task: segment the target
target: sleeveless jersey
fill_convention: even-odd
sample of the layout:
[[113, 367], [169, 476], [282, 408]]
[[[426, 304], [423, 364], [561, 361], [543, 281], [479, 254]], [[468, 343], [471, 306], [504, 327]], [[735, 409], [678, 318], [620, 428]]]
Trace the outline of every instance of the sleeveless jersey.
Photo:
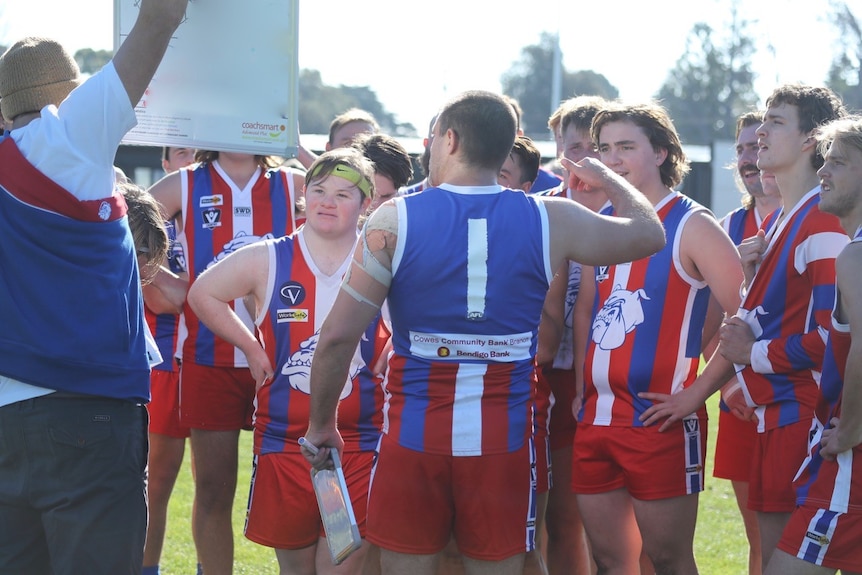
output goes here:
[[723, 228], [728, 234], [734, 244], [738, 246], [747, 238], [754, 236], [761, 229], [768, 233], [777, 219], [780, 209], [773, 211], [761, 220], [756, 208], [748, 208], [740, 207], [726, 215], [720, 222]]
[[[240, 190], [215, 161], [180, 170], [183, 202], [183, 230], [179, 236], [186, 258], [190, 285], [207, 268], [243, 246], [265, 239], [279, 237], [292, 233], [295, 229], [293, 193], [290, 189], [290, 174], [287, 170], [275, 169], [266, 171], [258, 170], [244, 189]], [[182, 357], [199, 365], [223, 367], [247, 367], [247, 360], [239, 349], [215, 335], [198, 320], [187, 304], [183, 311], [188, 336], [184, 340]], [[253, 330], [253, 323], [242, 304], [235, 302], [231, 306], [249, 328]]]
[[666, 231], [667, 245], [651, 257], [620, 265], [595, 267], [596, 296], [585, 364], [585, 394], [581, 420], [594, 425], [638, 427], [644, 425], [637, 419], [652, 403], [636, 396], [640, 392], [677, 393], [694, 382], [699, 363], [703, 325], [710, 293], [705, 283], [690, 277], [683, 269], [679, 253], [684, 226], [691, 215], [706, 208], [674, 191], [657, 205], [656, 209]]
[[[153, 370], [168, 371], [176, 371], [176, 363], [174, 359], [177, 349], [180, 314], [154, 314], [145, 304], [145, 317], [163, 360], [163, 362], [152, 367]], [[167, 260], [168, 268], [175, 273], [185, 272], [184, 256], [181, 244], [176, 239], [176, 231], [174, 222], [164, 222], [169, 242]]]
[[[821, 383], [821, 392], [817, 416], [819, 422], [811, 442], [811, 453], [805, 461], [795, 482], [798, 505], [806, 504], [841, 513], [862, 513], [862, 444], [837, 455], [834, 460], [824, 460], [819, 451], [821, 433], [824, 425], [828, 427], [832, 417], [841, 417], [841, 392], [843, 387], [844, 373], [851, 346], [850, 325], [840, 323], [833, 317], [825, 352]], [[861, 241], [858, 234], [854, 241]]]
[[781, 223], [770, 232], [768, 248], [737, 313], [751, 328], [757, 340], [752, 349], [750, 366], [736, 365], [738, 377], [749, 405], [756, 408], [759, 432], [811, 418], [817, 401], [820, 373], [835, 292], [835, 259], [848, 240], [836, 217], [819, 211], [819, 186], [803, 197]]
[[429, 453], [462, 456], [515, 452], [530, 439], [538, 325], [545, 296], [553, 273], [550, 265], [547, 215], [540, 199], [496, 186], [466, 188], [446, 185], [396, 199], [399, 231], [393, 263], [393, 276], [388, 298], [392, 318], [394, 351], [385, 383], [387, 394], [384, 430], [403, 447]]
[[[337, 272], [330, 276], [323, 274], [312, 261], [301, 230], [291, 236], [267, 241], [270, 254], [270, 282], [263, 308], [266, 312], [257, 318], [262, 341], [275, 371], [275, 377], [258, 390], [254, 420], [254, 449], [256, 454], [298, 451], [297, 440], [307, 431], [310, 405], [309, 379], [311, 363], [318, 340], [320, 327], [331, 309], [352, 256], [352, 250]], [[364, 332], [351, 363], [350, 374], [345, 384], [338, 410], [338, 426], [345, 443], [345, 451], [370, 451], [375, 449], [381, 433], [383, 401], [381, 379], [373, 375], [369, 367], [375, 364], [390, 336], [379, 313]]]

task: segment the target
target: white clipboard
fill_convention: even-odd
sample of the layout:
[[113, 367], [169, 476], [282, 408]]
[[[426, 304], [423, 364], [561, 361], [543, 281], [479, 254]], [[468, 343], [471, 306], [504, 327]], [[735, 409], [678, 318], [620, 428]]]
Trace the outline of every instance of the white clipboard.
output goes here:
[[[287, 157], [296, 156], [298, 141], [298, 36], [299, 0], [201, 0], [189, 2], [185, 18], [172, 37], [163, 59], [140, 102], [135, 107], [138, 125], [123, 137], [123, 144], [181, 147]], [[137, 17], [140, 0], [114, 0], [114, 47], [115, 51], [128, 35]]]
[[334, 465], [334, 469], [317, 470], [312, 467], [311, 478], [324, 528], [328, 546], [333, 563], [337, 565], [344, 561], [351, 553], [360, 548], [362, 542], [349, 495], [340, 459], [336, 450], [331, 448], [330, 453]]

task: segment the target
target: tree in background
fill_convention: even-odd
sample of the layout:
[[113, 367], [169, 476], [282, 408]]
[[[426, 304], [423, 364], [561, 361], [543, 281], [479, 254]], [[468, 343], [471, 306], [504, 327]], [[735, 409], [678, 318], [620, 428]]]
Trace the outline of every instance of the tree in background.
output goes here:
[[716, 44], [713, 40], [713, 29], [705, 23], [695, 24], [687, 39], [686, 50], [676, 63], [656, 96], [668, 110], [682, 139], [685, 144], [708, 145], [716, 139], [733, 139], [735, 134], [735, 124], [737, 116], [756, 105], [759, 99], [754, 89], [754, 73], [752, 69], [752, 58], [755, 48], [753, 39], [745, 33], [749, 22], [737, 20], [736, 1], [731, 8], [732, 22], [729, 30], [730, 36], [724, 44]]
[[832, 9], [829, 15], [830, 20], [839, 31], [840, 42], [837, 46], [837, 53], [832, 62], [826, 82], [827, 86], [840, 95], [848, 108], [862, 112], [862, 21], [854, 15], [846, 2], [836, 2], [832, 2]]
[[[395, 136], [416, 136], [416, 131], [412, 124], [398, 122], [393, 114], [388, 112], [378, 100], [376, 95], [368, 86], [330, 86], [323, 84], [319, 71], [305, 69], [300, 71], [299, 84], [299, 114], [300, 126], [303, 133], [327, 134], [331, 120], [342, 112], [354, 107], [360, 108], [374, 114], [383, 132]], [[76, 51], [74, 57], [83, 74], [93, 74], [104, 66], [111, 58], [113, 53], [109, 50], [94, 50], [87, 48]], [[5, 47], [0, 52], [5, 52]]]
[[85, 48], [75, 51], [74, 58], [80, 69], [83, 74], [94, 74], [110, 61], [113, 55], [113, 51], [109, 50], [94, 50], [89, 48]]
[[367, 111], [374, 115], [384, 133], [394, 136], [416, 136], [417, 132], [412, 124], [398, 122], [393, 114], [386, 111], [374, 92], [368, 86], [329, 86], [323, 83], [319, 71], [304, 69], [299, 72], [299, 119], [302, 133], [327, 134], [332, 119], [342, 112], [354, 107]]
[[[556, 44], [556, 35], [544, 31], [541, 36], [539, 43], [522, 48], [520, 57], [501, 78], [503, 92], [517, 100], [522, 109], [521, 127], [527, 136], [540, 140], [551, 139], [546, 124], [552, 111], [550, 110], [554, 55]], [[561, 82], [563, 99], [576, 95], [596, 95], [611, 99], [618, 98], [619, 91], [602, 75], [591, 70], [570, 72], [563, 69]]]

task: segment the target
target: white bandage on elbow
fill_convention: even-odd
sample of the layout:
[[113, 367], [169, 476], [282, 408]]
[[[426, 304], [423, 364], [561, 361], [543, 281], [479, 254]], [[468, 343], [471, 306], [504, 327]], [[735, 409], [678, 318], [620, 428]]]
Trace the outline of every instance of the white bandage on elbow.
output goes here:
[[344, 291], [358, 302], [368, 304], [376, 309], [380, 309], [380, 305], [379, 305], [365, 297], [353, 288], [345, 281], [340, 288]]
[[388, 288], [391, 284], [392, 278], [392, 272], [378, 260], [368, 246], [367, 235], [367, 231], [364, 229], [361, 237], [362, 247], [362, 261], [353, 258], [353, 265], [362, 270], [373, 279]]

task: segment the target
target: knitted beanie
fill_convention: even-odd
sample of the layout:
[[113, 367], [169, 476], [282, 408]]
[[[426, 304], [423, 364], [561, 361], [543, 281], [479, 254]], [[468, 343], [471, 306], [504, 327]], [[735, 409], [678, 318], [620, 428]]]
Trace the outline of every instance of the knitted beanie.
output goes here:
[[35, 37], [29, 37], [14, 43], [0, 58], [0, 111], [6, 120], [12, 120], [17, 116], [26, 112], [37, 112], [47, 105], [53, 104], [58, 106], [81, 81], [78, 65], [59, 43], [50, 39]]

